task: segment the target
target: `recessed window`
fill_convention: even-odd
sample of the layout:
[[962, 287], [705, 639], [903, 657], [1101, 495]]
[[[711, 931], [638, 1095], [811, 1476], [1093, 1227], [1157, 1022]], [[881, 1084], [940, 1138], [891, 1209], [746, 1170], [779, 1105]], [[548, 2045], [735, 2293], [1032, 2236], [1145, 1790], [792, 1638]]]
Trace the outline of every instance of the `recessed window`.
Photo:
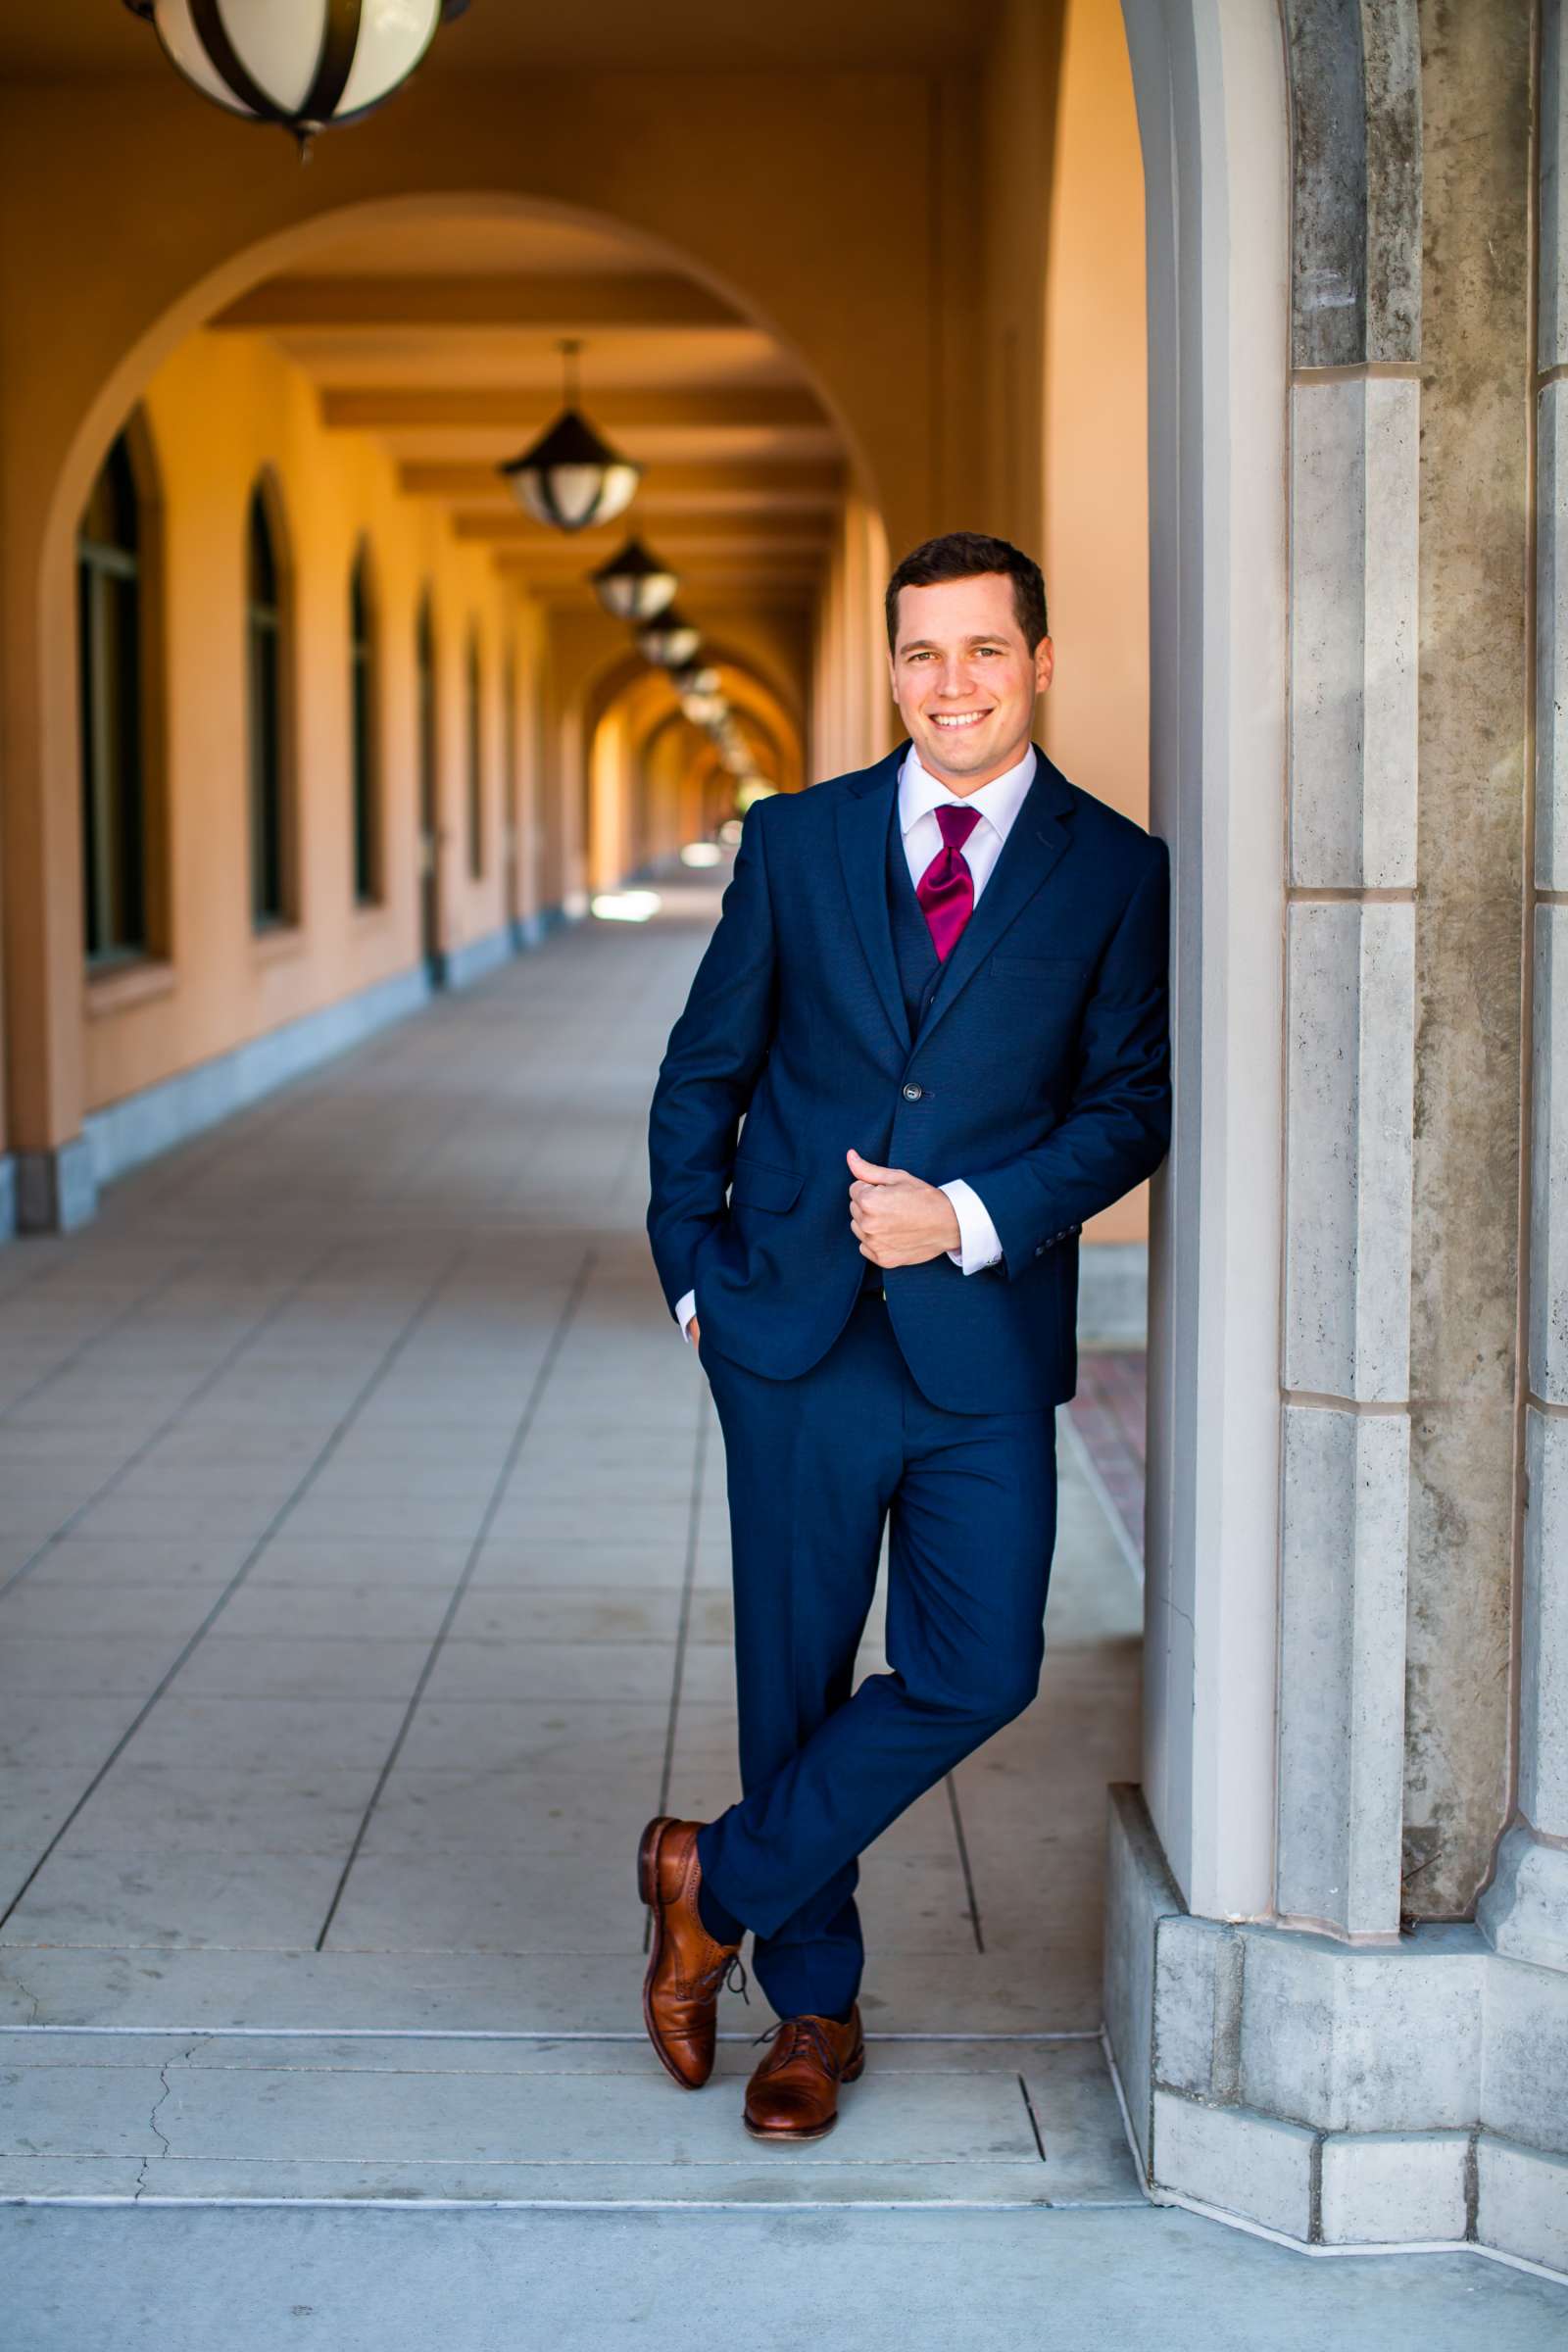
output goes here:
[[504, 670], [503, 748], [504, 844], [508, 913], [516, 913], [515, 874], [519, 851], [518, 834], [518, 747], [516, 702], [517, 680], [514, 655], [509, 650]]
[[149, 951], [148, 830], [144, 691], [144, 533], [134, 466], [126, 434], [120, 434], [109, 452], [82, 514], [77, 540], [78, 634], [85, 946], [88, 961], [100, 967]]
[[480, 879], [484, 870], [482, 739], [482, 679], [477, 630], [470, 629], [467, 647], [466, 673], [466, 750], [468, 864], [471, 877]]
[[247, 525], [247, 605], [248, 769], [250, 815], [252, 915], [257, 929], [266, 929], [291, 920], [288, 862], [289, 833], [286, 711], [288, 646], [288, 596], [277, 528], [265, 486], [258, 484], [250, 501]]
[[368, 552], [362, 544], [356, 556], [350, 578], [349, 616], [352, 800], [354, 891], [358, 905], [376, 904], [382, 896], [380, 872], [380, 784], [377, 725], [377, 674], [375, 615]]

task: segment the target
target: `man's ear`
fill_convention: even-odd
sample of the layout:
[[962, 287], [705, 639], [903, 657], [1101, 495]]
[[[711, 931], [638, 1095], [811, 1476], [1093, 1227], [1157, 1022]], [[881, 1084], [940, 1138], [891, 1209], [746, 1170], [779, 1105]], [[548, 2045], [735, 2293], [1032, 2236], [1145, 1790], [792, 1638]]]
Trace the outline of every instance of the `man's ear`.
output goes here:
[[1052, 639], [1047, 635], [1041, 639], [1035, 650], [1035, 668], [1037, 692], [1043, 692], [1051, 685], [1054, 669], [1054, 651]]

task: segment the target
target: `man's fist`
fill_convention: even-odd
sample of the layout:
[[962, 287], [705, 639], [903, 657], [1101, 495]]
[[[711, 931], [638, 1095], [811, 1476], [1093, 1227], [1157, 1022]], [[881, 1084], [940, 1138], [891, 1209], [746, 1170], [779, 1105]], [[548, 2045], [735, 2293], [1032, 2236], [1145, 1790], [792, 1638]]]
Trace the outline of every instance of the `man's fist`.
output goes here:
[[925, 1262], [961, 1244], [957, 1215], [946, 1194], [905, 1171], [876, 1165], [851, 1148], [846, 1153], [853, 1180], [849, 1187], [851, 1224], [863, 1255], [882, 1268]]

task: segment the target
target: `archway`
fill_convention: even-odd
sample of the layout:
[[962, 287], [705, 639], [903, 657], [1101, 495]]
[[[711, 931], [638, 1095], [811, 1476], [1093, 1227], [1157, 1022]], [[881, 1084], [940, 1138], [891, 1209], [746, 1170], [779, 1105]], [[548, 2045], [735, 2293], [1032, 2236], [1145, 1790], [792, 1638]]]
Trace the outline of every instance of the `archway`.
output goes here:
[[[746, 354], [728, 400], [733, 428], [710, 405], [707, 431], [766, 455], [765, 440], [821, 451], [779, 472], [780, 495], [802, 520], [765, 544], [771, 596], [794, 598], [793, 642], [760, 640], [798, 705], [804, 693], [818, 533], [840, 499], [839, 474], [869, 491], [868, 472], [833, 395], [727, 292], [707, 266], [589, 210], [505, 191], [467, 194], [442, 189], [329, 207], [251, 242], [157, 308], [168, 287], [140, 290], [146, 320], [94, 385], [85, 355], [38, 429], [39, 460], [8, 547], [7, 595], [17, 658], [9, 722], [27, 756], [13, 763], [7, 884], [17, 917], [8, 926], [11, 1094], [25, 1223], [73, 1222], [92, 1209], [93, 1168], [80, 1134], [82, 1114], [105, 1095], [102, 1037], [93, 1067], [84, 1060], [74, 970], [79, 969], [79, 926], [65, 876], [76, 867], [72, 774], [75, 754], [70, 630], [61, 624], [71, 535], [82, 486], [125, 406], [205, 322], [237, 343], [251, 331], [314, 362], [334, 318], [360, 328], [380, 313], [383, 261], [453, 254], [472, 238], [503, 302], [515, 292], [498, 260], [509, 238], [531, 254], [562, 250], [556, 280], [580, 302], [596, 283], [614, 283], [639, 329], [665, 318], [698, 349], [726, 337]], [[521, 519], [487, 508], [486, 462], [409, 455], [396, 396], [381, 402], [379, 428], [357, 416], [353, 384], [339, 393], [326, 361], [318, 373], [324, 420], [345, 430], [382, 431], [408, 491], [449, 504], [458, 539], [493, 568], [513, 617], [495, 601], [479, 665], [487, 681], [518, 677], [517, 643], [525, 642], [547, 705], [535, 727], [487, 692], [484, 739], [455, 740], [466, 694], [457, 673], [441, 681], [432, 704], [442, 720], [437, 766], [466, 772], [479, 811], [497, 798], [496, 837], [511, 796], [536, 817], [539, 838], [524, 860], [542, 907], [580, 904], [582, 847], [568, 820], [575, 797], [540, 794], [537, 745], [549, 740], [580, 774], [593, 727], [577, 706], [584, 656], [602, 660], [604, 627], [597, 616], [546, 612], [543, 643], [531, 610], [580, 583], [589, 552], [509, 544]], [[756, 531], [710, 511], [717, 484], [666, 464], [649, 502], [698, 600], [722, 618], [748, 586]], [[483, 967], [499, 938], [481, 858], [443, 858], [435, 849], [443, 904], [427, 927], [441, 944], [442, 969], [465, 976]], [[859, 609], [835, 614], [832, 662], [861, 671], [877, 625], [868, 585]], [[461, 315], [492, 330], [483, 277], [425, 307], [423, 324]], [[681, 422], [677, 381], [648, 394], [649, 433], [666, 446]], [[451, 433], [479, 432], [508, 403], [477, 381]], [[388, 639], [399, 648], [414, 626], [412, 591], [388, 581]], [[620, 255], [627, 265], [620, 279], [573, 280], [560, 274]], [[613, 412], [616, 324], [606, 316], [598, 337]], [[515, 741], [532, 736], [531, 792], [517, 792]], [[443, 658], [468, 640], [473, 590], [467, 616], [437, 633]], [[413, 899], [403, 885], [391, 890], [386, 919], [396, 930]], [[504, 917], [527, 934], [535, 909], [509, 904]], [[479, 782], [475, 763], [506, 778], [504, 793]], [[454, 830], [450, 812], [426, 831], [435, 845]], [[412, 821], [389, 813], [389, 841], [411, 833]], [[763, 470], [752, 495], [766, 502], [775, 479]], [[389, 722], [395, 732], [406, 697], [394, 688]], [[394, 755], [396, 793], [413, 790]], [[137, 1068], [157, 1080], [157, 1049]], [[52, 440], [58, 470], [43, 488]], [[522, 893], [514, 858], [509, 900]]]

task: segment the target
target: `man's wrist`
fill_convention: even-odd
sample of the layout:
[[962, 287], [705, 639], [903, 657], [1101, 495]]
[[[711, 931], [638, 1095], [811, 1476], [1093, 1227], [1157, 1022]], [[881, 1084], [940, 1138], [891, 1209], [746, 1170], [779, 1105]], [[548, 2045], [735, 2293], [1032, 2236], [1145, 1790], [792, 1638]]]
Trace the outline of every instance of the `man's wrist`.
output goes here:
[[963, 1180], [953, 1180], [936, 1188], [948, 1198], [956, 1216], [959, 1234], [958, 1246], [948, 1250], [949, 1258], [967, 1276], [999, 1262], [1004, 1254], [1002, 1243], [989, 1211], [973, 1187]]

